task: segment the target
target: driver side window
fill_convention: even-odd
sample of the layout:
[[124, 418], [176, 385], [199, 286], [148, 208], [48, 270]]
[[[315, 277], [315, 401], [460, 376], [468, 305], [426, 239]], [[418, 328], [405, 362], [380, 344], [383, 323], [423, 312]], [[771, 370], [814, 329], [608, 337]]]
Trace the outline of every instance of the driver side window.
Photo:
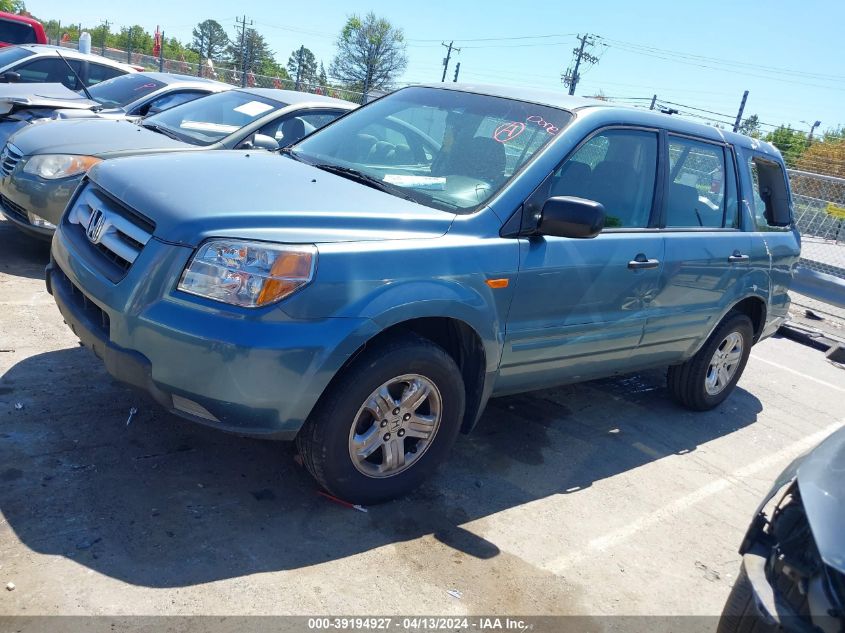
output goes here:
[[657, 166], [658, 136], [656, 132], [630, 129], [611, 129], [599, 133], [591, 137], [552, 174], [549, 185], [548, 197], [570, 196], [596, 201], [603, 205], [606, 213], [605, 228], [646, 228], [649, 224], [654, 196]]

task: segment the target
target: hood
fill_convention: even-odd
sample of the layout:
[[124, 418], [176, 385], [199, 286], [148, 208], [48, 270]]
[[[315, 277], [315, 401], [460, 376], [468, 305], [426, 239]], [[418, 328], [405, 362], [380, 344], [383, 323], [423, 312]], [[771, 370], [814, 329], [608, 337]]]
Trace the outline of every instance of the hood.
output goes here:
[[318, 243], [389, 239], [440, 237], [448, 231], [455, 214], [430, 208], [323, 171], [281, 155], [260, 151], [237, 151], [190, 152], [168, 155], [131, 157], [100, 163], [89, 172], [89, 177], [114, 197], [155, 223], [154, 236], [162, 241], [195, 246], [208, 237], [217, 236], [294, 243]]
[[71, 90], [59, 83], [45, 83], [39, 84], [25, 83], [3, 84], [0, 88], [0, 115], [8, 114], [16, 110], [35, 107], [50, 108], [89, 109], [100, 104], [96, 101], [90, 100]]
[[797, 467], [797, 480], [808, 521], [821, 556], [825, 563], [845, 575], [845, 483], [845, 427], [835, 432], [804, 457]]
[[26, 156], [51, 153], [90, 155], [104, 157], [121, 152], [190, 149], [192, 145], [172, 139], [164, 135], [126, 121], [94, 118], [85, 118], [76, 120], [62, 120], [50, 121], [27, 127], [16, 134], [9, 140]]

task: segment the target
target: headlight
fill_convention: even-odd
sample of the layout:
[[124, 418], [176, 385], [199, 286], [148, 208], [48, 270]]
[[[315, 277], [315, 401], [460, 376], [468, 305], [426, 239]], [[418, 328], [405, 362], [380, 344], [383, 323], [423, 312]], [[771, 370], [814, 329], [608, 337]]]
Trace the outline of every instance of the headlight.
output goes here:
[[247, 307], [259, 307], [279, 301], [309, 283], [313, 277], [316, 261], [316, 247], [312, 245], [288, 245], [221, 239], [213, 239], [201, 245], [183, 272], [178, 289], [195, 295], [230, 304]]
[[23, 169], [25, 173], [33, 174], [45, 179], [59, 179], [85, 173], [93, 166], [102, 160], [95, 157], [87, 156], [56, 154], [45, 154], [31, 157], [25, 164]]

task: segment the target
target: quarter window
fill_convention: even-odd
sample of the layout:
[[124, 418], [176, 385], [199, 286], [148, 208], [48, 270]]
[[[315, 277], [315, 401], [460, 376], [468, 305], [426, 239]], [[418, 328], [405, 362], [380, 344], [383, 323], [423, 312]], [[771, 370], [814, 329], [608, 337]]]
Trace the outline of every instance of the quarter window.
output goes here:
[[599, 133], [588, 140], [552, 175], [549, 196], [574, 196], [599, 202], [604, 206], [606, 215], [605, 226], [609, 228], [646, 228], [649, 224], [654, 195], [656, 177], [658, 138], [657, 133], [648, 131], [614, 129]]
[[755, 223], [758, 231], [765, 231], [780, 230], [791, 225], [792, 219], [791, 205], [785, 175], [781, 165], [773, 161], [758, 157], [751, 157], [748, 162], [752, 184], [752, 204]]
[[668, 146], [669, 164], [669, 185], [666, 195], [666, 206], [665, 227], [670, 228], [715, 228], [734, 227], [736, 220], [736, 205], [732, 205], [731, 213], [726, 213], [726, 195], [728, 180], [725, 161], [725, 151], [722, 146], [684, 138], [670, 137]]

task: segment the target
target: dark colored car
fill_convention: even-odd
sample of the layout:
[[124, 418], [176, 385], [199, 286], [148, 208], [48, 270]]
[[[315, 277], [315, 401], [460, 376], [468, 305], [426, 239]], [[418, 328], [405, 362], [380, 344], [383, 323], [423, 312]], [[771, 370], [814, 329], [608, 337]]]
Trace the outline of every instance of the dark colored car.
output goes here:
[[355, 108], [355, 104], [337, 99], [294, 91], [252, 88], [229, 90], [187, 102], [146, 118], [138, 124], [125, 120], [109, 120], [96, 118], [48, 121], [28, 126], [12, 135], [0, 153], [0, 212], [18, 228], [33, 236], [50, 238], [72, 194], [88, 169], [95, 164], [108, 159], [153, 153], [184, 152], [206, 150], [257, 149], [278, 150], [281, 146], [290, 144]]
[[845, 429], [840, 429], [807, 454], [794, 461], [778, 478], [758, 509], [740, 549], [743, 559], [741, 571], [726, 605], [719, 624], [718, 633], [781, 631], [839, 633], [845, 630]]
[[0, 47], [21, 44], [48, 44], [48, 39], [42, 24], [38, 21], [32, 18], [26, 16], [4, 12], [0, 12]]

